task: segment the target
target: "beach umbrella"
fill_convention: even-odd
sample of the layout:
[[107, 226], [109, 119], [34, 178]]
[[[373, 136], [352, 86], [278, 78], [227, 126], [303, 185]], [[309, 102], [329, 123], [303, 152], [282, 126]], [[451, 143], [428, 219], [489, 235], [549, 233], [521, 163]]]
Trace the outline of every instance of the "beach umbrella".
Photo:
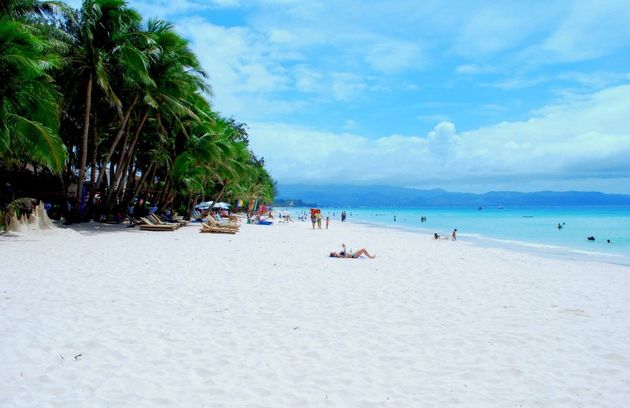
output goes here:
[[213, 202], [214, 201], [208, 201], [206, 202], [202, 202], [196, 205], [195, 208], [195, 209], [200, 210], [204, 210], [208, 209], [212, 206]]
[[218, 202], [212, 206], [215, 208], [225, 209], [229, 209], [230, 205], [224, 202]]

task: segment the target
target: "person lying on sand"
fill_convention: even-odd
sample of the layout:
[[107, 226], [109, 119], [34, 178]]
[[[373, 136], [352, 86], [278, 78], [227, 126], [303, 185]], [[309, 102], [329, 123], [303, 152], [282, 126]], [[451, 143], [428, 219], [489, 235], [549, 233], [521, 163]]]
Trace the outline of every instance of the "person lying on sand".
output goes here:
[[342, 244], [343, 251], [339, 252], [340, 253], [335, 252], [331, 252], [329, 256], [331, 257], [342, 258], [351, 258], [355, 259], [360, 257], [361, 255], [365, 255], [369, 258], [371, 259], [375, 258], [375, 255], [370, 255], [365, 248], [362, 248], [358, 250], [353, 252], [351, 251], [347, 251], [346, 245]]

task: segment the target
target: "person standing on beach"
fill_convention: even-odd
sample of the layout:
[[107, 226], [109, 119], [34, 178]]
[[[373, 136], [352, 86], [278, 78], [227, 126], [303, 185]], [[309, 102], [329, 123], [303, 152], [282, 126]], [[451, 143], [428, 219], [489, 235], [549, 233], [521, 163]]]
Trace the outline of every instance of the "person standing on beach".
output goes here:
[[315, 229], [316, 221], [316, 217], [315, 213], [311, 213], [311, 216], [312, 228]]
[[326, 223], [325, 225], [327, 230], [329, 227], [330, 218], [328, 215], [326, 218]]
[[457, 231], [457, 229], [454, 229], [451, 236], [452, 237], [452, 241], [456, 241], [457, 239], [456, 235]]
[[322, 217], [320, 212], [319, 212], [317, 213], [316, 214], [316, 220], [318, 228], [319, 229], [321, 230], [321, 227]]

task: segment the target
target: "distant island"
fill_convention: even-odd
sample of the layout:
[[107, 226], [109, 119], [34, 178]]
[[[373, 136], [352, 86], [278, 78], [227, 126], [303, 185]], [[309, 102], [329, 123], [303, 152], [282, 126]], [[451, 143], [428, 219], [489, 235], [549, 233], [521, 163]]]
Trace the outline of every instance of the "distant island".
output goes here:
[[364, 207], [368, 206], [383, 207], [406, 207], [457, 206], [495, 207], [502, 206], [625, 206], [630, 205], [630, 195], [612, 194], [607, 194], [599, 192], [580, 192], [576, 191], [558, 192], [552, 191], [530, 192], [494, 191], [481, 194], [449, 192], [441, 189], [435, 189], [423, 190], [399, 187], [373, 185], [369, 186], [345, 185], [316, 185], [278, 184], [276, 205], [285, 207], [287, 202], [291, 201], [295, 207], [304, 206], [316, 206], [312, 202], [323, 207]]
[[300, 199], [292, 199], [278, 198], [273, 201], [273, 206], [286, 207], [317, 207], [318, 205], [314, 203], [307, 203], [303, 201]]

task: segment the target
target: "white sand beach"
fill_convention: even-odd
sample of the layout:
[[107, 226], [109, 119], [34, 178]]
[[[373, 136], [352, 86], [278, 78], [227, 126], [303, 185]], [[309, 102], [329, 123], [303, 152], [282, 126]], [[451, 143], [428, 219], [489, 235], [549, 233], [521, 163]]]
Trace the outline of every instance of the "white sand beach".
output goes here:
[[[438, 241], [416, 233], [333, 222], [330, 230], [312, 230], [309, 223], [299, 222], [269, 226], [244, 225], [237, 235], [199, 234], [199, 226], [188, 226], [173, 232], [147, 232], [125, 227], [93, 224], [66, 229], [0, 237], [0, 407], [227, 407], [617, 407], [630, 406], [630, 268], [595, 262], [551, 259], [500, 249], [480, 248], [464, 241]], [[363, 246], [378, 256], [374, 259], [328, 259], [328, 252], [339, 249], [343, 241], [355, 250]]]

